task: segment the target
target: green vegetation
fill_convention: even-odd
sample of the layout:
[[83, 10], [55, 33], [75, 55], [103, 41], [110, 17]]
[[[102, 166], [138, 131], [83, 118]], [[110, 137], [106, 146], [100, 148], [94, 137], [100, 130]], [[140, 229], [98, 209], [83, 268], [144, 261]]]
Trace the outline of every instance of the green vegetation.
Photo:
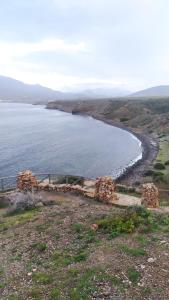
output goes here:
[[121, 251], [125, 253], [130, 255], [138, 257], [136, 256], [142, 256], [146, 255], [146, 251], [144, 249], [140, 248], [133, 248], [129, 247], [126, 245], [120, 245], [119, 248]]
[[84, 225], [80, 223], [77, 223], [73, 224], [73, 229], [78, 233], [82, 232], [84, 227]]
[[18, 213], [11, 216], [7, 214], [1, 222], [0, 220], [0, 232], [6, 231], [8, 228], [13, 227], [17, 227], [26, 223], [30, 221], [33, 221], [34, 217], [37, 215], [38, 211], [37, 209], [33, 209], [35, 210], [30, 210], [22, 212], [23, 213]]
[[50, 295], [50, 299], [53, 300], [60, 300], [61, 298], [60, 294], [60, 290], [57, 288], [53, 288], [51, 291]]
[[160, 170], [164, 170], [165, 169], [165, 165], [159, 162], [158, 162], [154, 164], [154, 168]]
[[131, 282], [135, 284], [140, 280], [141, 276], [139, 272], [134, 268], [129, 268], [127, 272], [128, 277]]
[[29, 291], [28, 293], [30, 297], [37, 300], [41, 300], [42, 299], [41, 290], [40, 289], [36, 287], [32, 287]]
[[78, 299], [85, 300], [90, 300], [92, 295], [95, 293], [99, 293], [99, 285], [97, 285], [97, 282], [107, 282], [107, 284], [111, 286], [111, 285], [118, 286], [122, 284], [120, 279], [113, 276], [107, 274], [105, 271], [98, 268], [92, 268], [87, 270], [86, 270], [82, 276], [81, 276], [76, 285], [71, 291], [71, 299], [76, 300], [80, 300]]
[[47, 248], [47, 244], [42, 242], [39, 242], [34, 244], [33, 243], [33, 247], [38, 249], [40, 252], [41, 250], [41, 252], [46, 250]]
[[34, 272], [32, 278], [34, 282], [46, 285], [47, 284], [49, 284], [53, 282], [53, 276], [50, 274], [49, 274], [42, 272], [36, 272], [35, 274]]
[[127, 233], [131, 233], [135, 231], [138, 227], [144, 225], [149, 225], [149, 227], [152, 223], [151, 217], [149, 211], [142, 207], [130, 207], [122, 214], [120, 216], [116, 215], [117, 216], [111, 215], [107, 216], [97, 222], [99, 228], [102, 232], [107, 233], [109, 234], [109, 238], [113, 238], [119, 236], [120, 234]]

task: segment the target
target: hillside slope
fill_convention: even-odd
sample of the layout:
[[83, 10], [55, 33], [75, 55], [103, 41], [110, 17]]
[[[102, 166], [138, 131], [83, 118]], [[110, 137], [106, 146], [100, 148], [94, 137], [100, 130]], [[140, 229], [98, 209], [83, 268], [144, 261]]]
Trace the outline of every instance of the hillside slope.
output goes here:
[[132, 97], [157, 97], [155, 98], [162, 97], [169, 97], [169, 85], [160, 85], [162, 86], [157, 86], [142, 90], [130, 95]]
[[[48, 300], [81, 300], [102, 299], [109, 300], [118, 299], [122, 300], [131, 299], [139, 300], [148, 299], [168, 300], [168, 271], [169, 267], [168, 252], [168, 245], [169, 241], [168, 230], [169, 215], [151, 215], [142, 209], [133, 215], [131, 210], [121, 209], [76, 196], [47, 193], [42, 196], [53, 201], [53, 205], [23, 212], [9, 216], [3, 215], [4, 211], [0, 210], [0, 237], [1, 241], [0, 248], [1, 253], [0, 258], [0, 299], [25, 300], [31, 299]], [[141, 226], [133, 227], [132, 216], [136, 219]], [[99, 225], [96, 231], [91, 228], [94, 223]]]

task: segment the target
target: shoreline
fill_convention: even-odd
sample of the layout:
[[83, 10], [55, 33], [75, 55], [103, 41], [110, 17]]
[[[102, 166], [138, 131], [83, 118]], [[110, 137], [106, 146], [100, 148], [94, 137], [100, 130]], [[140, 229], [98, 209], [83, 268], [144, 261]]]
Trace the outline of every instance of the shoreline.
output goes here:
[[159, 150], [158, 141], [147, 135], [143, 133], [138, 133], [133, 130], [133, 129], [113, 121], [114, 120], [107, 119], [99, 115], [93, 114], [73, 113], [72, 111], [72, 114], [84, 116], [89, 116], [97, 120], [104, 122], [104, 123], [124, 130], [130, 133], [134, 136], [141, 142], [142, 152], [142, 157], [136, 161], [136, 162], [131, 165], [127, 166], [122, 172], [116, 179], [116, 183], [121, 183], [125, 182], [126, 184], [137, 185], [137, 181], [138, 183], [143, 178], [143, 174], [146, 168], [147, 167], [154, 161], [157, 156]]
[[85, 117], [85, 116], [94, 118], [95, 119], [104, 122], [104, 123], [124, 130], [130, 133], [134, 136], [141, 142], [142, 152], [142, 157], [136, 161], [136, 162], [131, 165], [127, 166], [122, 172], [116, 179], [117, 184], [118, 183], [124, 183], [130, 185], [138, 185], [143, 179], [143, 174], [146, 169], [151, 165], [156, 158], [159, 150], [159, 145], [157, 140], [151, 136], [148, 135], [144, 133], [139, 133], [134, 131], [134, 129], [133, 129], [109, 119], [107, 119], [99, 114], [87, 112], [87, 113], [75, 111], [61, 107], [55, 108], [47, 107], [46, 105], [46, 109], [54, 109], [73, 114], [74, 115], [79, 115]]

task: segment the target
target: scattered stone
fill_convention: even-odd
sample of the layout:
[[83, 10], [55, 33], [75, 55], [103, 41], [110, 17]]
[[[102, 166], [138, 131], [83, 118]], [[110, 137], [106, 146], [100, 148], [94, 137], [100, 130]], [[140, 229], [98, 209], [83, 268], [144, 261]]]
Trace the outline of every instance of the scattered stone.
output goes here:
[[148, 258], [147, 262], [150, 263], [154, 263], [156, 260], [156, 258]]
[[97, 224], [93, 224], [92, 223], [91, 228], [93, 231], [97, 231], [98, 227], [98, 225]]
[[36, 272], [38, 270], [35, 268], [31, 270], [33, 271], [31, 272]]
[[142, 265], [140, 266], [142, 270], [145, 269], [145, 265]]

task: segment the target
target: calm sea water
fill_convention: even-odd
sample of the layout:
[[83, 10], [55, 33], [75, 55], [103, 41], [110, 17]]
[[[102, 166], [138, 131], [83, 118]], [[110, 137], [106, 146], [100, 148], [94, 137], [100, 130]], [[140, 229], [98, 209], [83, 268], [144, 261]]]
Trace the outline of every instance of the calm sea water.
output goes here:
[[89, 117], [85, 117], [77, 116], [54, 110], [48, 110], [41, 106], [35, 106], [23, 104], [1, 103], [0, 104], [0, 177], [14, 175], [19, 171], [29, 169], [34, 172], [74, 174], [90, 177], [95, 177], [103, 175], [111, 175], [115, 177], [126, 167], [131, 164], [141, 156], [141, 146], [139, 141], [131, 134], [125, 131], [100, 122]]

